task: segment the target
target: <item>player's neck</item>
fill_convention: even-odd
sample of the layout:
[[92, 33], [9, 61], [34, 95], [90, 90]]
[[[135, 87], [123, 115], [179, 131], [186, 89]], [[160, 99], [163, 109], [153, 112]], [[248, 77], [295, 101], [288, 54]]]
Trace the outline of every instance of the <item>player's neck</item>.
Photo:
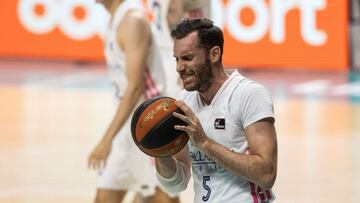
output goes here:
[[210, 105], [213, 99], [218, 91], [228, 78], [229, 76], [225, 73], [223, 69], [221, 69], [219, 73], [216, 73], [210, 86], [204, 91], [199, 91], [201, 98], [207, 105]]

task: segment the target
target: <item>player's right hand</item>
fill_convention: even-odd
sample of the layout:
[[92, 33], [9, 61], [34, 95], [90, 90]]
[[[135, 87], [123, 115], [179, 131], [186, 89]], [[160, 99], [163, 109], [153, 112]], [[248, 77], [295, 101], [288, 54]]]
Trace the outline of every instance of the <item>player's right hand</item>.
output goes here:
[[180, 119], [186, 123], [188, 125], [175, 125], [174, 127], [176, 130], [180, 130], [186, 132], [186, 133], [189, 137], [191, 143], [196, 147], [201, 150], [202, 149], [202, 145], [209, 139], [204, 130], [198, 118], [188, 105], [186, 105], [182, 100], [181, 102], [180, 100], [175, 102], [176, 106], [180, 108], [184, 113], [185, 114], [180, 114], [176, 112], [173, 112], [173, 116], [174, 116]]
[[100, 170], [104, 168], [106, 163], [107, 158], [111, 150], [111, 141], [104, 141], [104, 140], [100, 142], [91, 153], [88, 159], [88, 167], [89, 169]]

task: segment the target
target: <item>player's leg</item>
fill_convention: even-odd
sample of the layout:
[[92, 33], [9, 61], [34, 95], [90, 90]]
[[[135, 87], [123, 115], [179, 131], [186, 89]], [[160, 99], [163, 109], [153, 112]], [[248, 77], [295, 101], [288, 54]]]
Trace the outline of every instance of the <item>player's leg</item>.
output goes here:
[[122, 190], [118, 190], [102, 189], [97, 189], [96, 197], [95, 199], [95, 203], [121, 203], [124, 198], [126, 194], [126, 191]]
[[131, 173], [128, 178], [132, 178], [131, 185], [134, 190], [138, 192], [139, 196], [136, 198], [141, 201], [141, 198], [143, 203], [180, 203], [178, 195], [170, 195], [164, 191], [159, 188], [159, 183], [156, 177], [156, 171], [155, 167], [154, 158], [150, 157], [142, 152], [134, 143], [130, 136], [128, 136], [129, 140], [132, 144], [129, 144], [127, 161], [128, 159], [127, 165], [130, 169]]
[[112, 149], [109, 155], [104, 169], [99, 172], [95, 202], [96, 203], [121, 203], [125, 196], [127, 192], [132, 189], [131, 186], [134, 180], [133, 180], [130, 169], [127, 164], [129, 155], [129, 149], [128, 145], [129, 141], [124, 137], [123, 130], [121, 130], [117, 136], [113, 140], [112, 145]]
[[146, 203], [145, 199], [141, 194], [137, 193], [134, 198], [132, 203]]
[[180, 202], [179, 197], [178, 195], [174, 196], [173, 197], [168, 194], [158, 187], [156, 187], [156, 191], [154, 195], [148, 198], [148, 201], [145, 203], [178, 203]]
[[135, 180], [137, 187], [136, 185], [137, 190], [142, 197], [144, 203], [179, 203], [179, 198], [175, 195], [170, 195], [162, 190], [158, 188], [159, 183], [156, 177], [156, 172], [154, 164], [153, 159], [146, 155], [142, 152], [137, 149], [131, 154], [132, 158], [128, 160], [137, 160], [130, 163], [132, 170], [132, 175]]

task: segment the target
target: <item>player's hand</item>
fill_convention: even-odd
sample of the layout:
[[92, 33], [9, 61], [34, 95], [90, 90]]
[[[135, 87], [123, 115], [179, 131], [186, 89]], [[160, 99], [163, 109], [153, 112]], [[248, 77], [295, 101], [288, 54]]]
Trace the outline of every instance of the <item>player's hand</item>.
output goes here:
[[198, 118], [193, 112], [190, 108], [190, 107], [186, 105], [183, 101], [176, 101], [175, 104], [183, 111], [185, 115], [175, 112], [173, 112], [173, 115], [178, 118], [185, 122], [188, 125], [184, 126], [176, 125], [174, 127], [176, 130], [180, 130], [186, 132], [192, 144], [196, 147], [200, 149], [202, 148], [202, 144], [204, 144], [207, 140], [208, 139]]
[[88, 159], [88, 168], [96, 170], [103, 169], [105, 166], [107, 158], [111, 150], [111, 141], [101, 141], [95, 148], [91, 153]]

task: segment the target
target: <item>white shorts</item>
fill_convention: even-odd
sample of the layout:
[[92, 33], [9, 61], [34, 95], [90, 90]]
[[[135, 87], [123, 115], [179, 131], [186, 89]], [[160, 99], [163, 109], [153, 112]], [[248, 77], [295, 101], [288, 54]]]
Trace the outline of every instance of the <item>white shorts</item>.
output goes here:
[[156, 173], [153, 159], [140, 151], [133, 141], [130, 131], [130, 119], [127, 120], [121, 131], [117, 134], [112, 143], [112, 148], [106, 163], [105, 169], [99, 172], [98, 185], [97, 183], [98, 188], [117, 190], [130, 190], [138, 192], [145, 196], [153, 195], [155, 192], [155, 188], [158, 184], [156, 177]]

